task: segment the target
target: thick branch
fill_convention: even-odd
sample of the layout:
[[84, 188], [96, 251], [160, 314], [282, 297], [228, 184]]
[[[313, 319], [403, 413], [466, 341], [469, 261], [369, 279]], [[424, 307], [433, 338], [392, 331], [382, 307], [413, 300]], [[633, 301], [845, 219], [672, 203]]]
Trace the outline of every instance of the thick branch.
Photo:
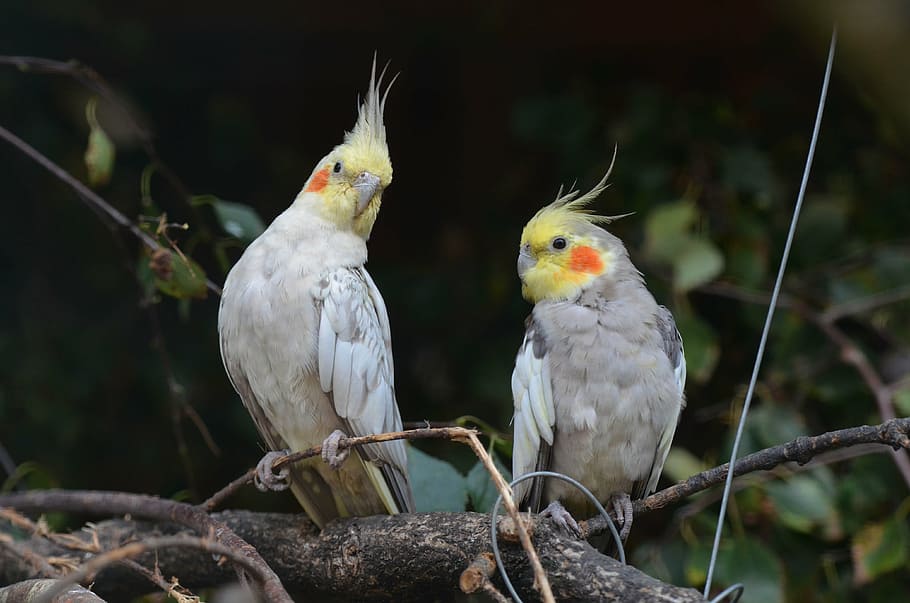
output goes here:
[[[489, 517], [474, 513], [437, 513], [360, 518], [331, 522], [320, 535], [304, 516], [231, 511], [214, 514], [215, 519], [229, 526], [262, 553], [290, 591], [311, 599], [420, 601], [449, 598], [459, 591], [459, 576], [478, 554], [488, 550]], [[535, 525], [534, 540], [557, 600], [588, 600], [694, 602], [703, 600], [696, 590], [667, 585], [603, 555], [584, 542], [575, 540], [543, 523]], [[196, 589], [234, 581], [233, 573], [212, 563], [210, 554], [188, 549], [167, 549], [135, 558], [149, 567], [157, 561], [163, 576], [177, 575], [183, 585]], [[125, 520], [99, 522], [94, 530], [105, 549], [114, 547], [128, 538], [141, 541], [177, 531], [179, 526], [155, 525]], [[97, 575], [93, 589], [103, 597], [116, 601], [149, 591], [148, 581], [123, 568], [110, 567]], [[505, 544], [504, 557], [511, 577], [526, 600], [536, 600], [533, 574], [523, 550], [518, 544]], [[29, 544], [45, 556], [75, 554], [45, 539], [34, 537]], [[0, 551], [0, 581], [19, 581], [25, 576], [9, 573], [13, 567]]]

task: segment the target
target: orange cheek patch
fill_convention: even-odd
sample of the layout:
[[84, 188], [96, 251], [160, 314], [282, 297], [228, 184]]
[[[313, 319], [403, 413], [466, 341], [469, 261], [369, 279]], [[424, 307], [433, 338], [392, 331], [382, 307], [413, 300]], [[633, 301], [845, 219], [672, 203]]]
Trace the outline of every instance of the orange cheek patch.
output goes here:
[[328, 168], [324, 168], [314, 174], [310, 182], [303, 192], [320, 192], [325, 188], [328, 182], [329, 174]]
[[599, 253], [594, 249], [588, 246], [580, 246], [575, 248], [571, 251], [570, 262], [570, 269], [573, 271], [594, 274], [598, 274], [602, 272], [604, 268], [604, 264]]

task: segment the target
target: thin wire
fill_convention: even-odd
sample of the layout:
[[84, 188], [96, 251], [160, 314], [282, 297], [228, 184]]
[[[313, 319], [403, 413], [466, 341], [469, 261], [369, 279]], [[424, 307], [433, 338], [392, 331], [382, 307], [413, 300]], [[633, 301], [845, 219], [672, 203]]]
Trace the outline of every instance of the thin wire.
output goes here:
[[[518, 484], [529, 479], [537, 477], [551, 477], [559, 479], [576, 487], [593, 503], [599, 512], [606, 520], [618, 550], [620, 563], [627, 564], [622, 540], [611, 518], [605, 509], [589, 489], [576, 480], [562, 473], [550, 471], [536, 471], [521, 476], [510, 483], [510, 488], [514, 488]], [[497, 532], [497, 521], [498, 510], [503, 497], [499, 494], [491, 510], [491, 545], [494, 557], [501, 576], [513, 600], [519, 603], [523, 603], [507, 574], [498, 545]]]
[[814, 155], [824, 109], [837, 40], [837, 29], [835, 25], [832, 32], [824, 78], [812, 136], [799, 192], [770, 302], [753, 369], [737, 430], [729, 463], [730, 470], [727, 474], [704, 591], [704, 596], [707, 600], [712, 581], [728, 502], [730, 496], [733, 478], [732, 468], [736, 460], [746, 420], [761, 364], [769, 332], [786, 267], [805, 193]]

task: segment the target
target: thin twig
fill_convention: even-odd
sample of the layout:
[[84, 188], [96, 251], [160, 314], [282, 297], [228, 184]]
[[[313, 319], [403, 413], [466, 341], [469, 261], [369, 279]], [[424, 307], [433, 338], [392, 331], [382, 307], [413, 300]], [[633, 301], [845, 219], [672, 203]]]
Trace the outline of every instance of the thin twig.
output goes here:
[[[753, 473], [743, 476], [734, 482], [732, 490], [735, 493], [775, 479], [786, 479], [789, 475], [806, 472], [818, 468], [873, 454], [889, 453], [889, 451], [880, 445], [870, 444], [860, 444], [851, 448], [834, 450], [820, 454], [804, 465], [793, 463], [787, 463], [774, 468], [764, 473]], [[694, 499], [683, 507], [676, 515], [677, 520], [682, 520], [695, 515], [719, 500], [722, 492], [714, 491]]]
[[[370, 444], [404, 439], [408, 440], [425, 439], [441, 439], [456, 440], [462, 437], [464, 432], [471, 431], [463, 427], [447, 427], [423, 428], [355, 437], [341, 438], [338, 443], [339, 450], [366, 444]], [[252, 482], [256, 473], [256, 469], [252, 468], [215, 493], [199, 506], [208, 511], [214, 510], [226, 499], [246, 484]], [[322, 445], [317, 445], [305, 450], [296, 452], [276, 458], [272, 466], [273, 471], [287, 464], [321, 455]]]
[[[874, 307], [886, 297], [871, 296], [856, 301], [856, 306], [843, 310], [836, 310], [841, 306], [832, 306], [827, 312], [817, 313], [806, 304], [798, 299], [781, 297], [777, 306], [788, 308], [817, 328], [834, 344], [839, 348], [841, 360], [854, 368], [869, 390], [875, 401], [882, 419], [889, 420], [897, 416], [892, 402], [896, 388], [891, 384], [886, 384], [863, 352], [834, 322], [837, 318]], [[767, 293], [742, 289], [734, 285], [721, 283], [714, 283], [700, 289], [706, 292], [749, 303], [766, 304], [769, 297]], [[910, 487], [910, 454], [906, 451], [896, 450], [891, 453], [895, 463], [905, 482]], [[903, 288], [892, 291], [887, 297], [891, 303], [903, 298], [896, 293], [903, 291]]]
[[[91, 209], [102, 213], [112, 220], [119, 226], [128, 231], [152, 251], [164, 248], [161, 244], [101, 197], [65, 170], [27, 143], [5, 128], [0, 125], [0, 137], [8, 142], [74, 190], [82, 201]], [[221, 295], [221, 288], [209, 279], [206, 279], [206, 287], [216, 295]]]
[[117, 563], [148, 551], [161, 548], [176, 547], [199, 549], [225, 557], [244, 569], [262, 585], [269, 579], [263, 574], [259, 565], [254, 563], [246, 556], [229, 547], [219, 543], [212, 539], [183, 535], [158, 537], [131, 543], [96, 556], [85, 563], [77, 570], [60, 579], [55, 587], [45, 592], [38, 603], [47, 603], [70, 586], [96, 574], [102, 569], [112, 564]]
[[[834, 324], [826, 321], [811, 312], [803, 314], [815, 324], [834, 343], [839, 346], [841, 359], [855, 369], [872, 393], [882, 419], [886, 421], [896, 418], [896, 414], [893, 403], [893, 392], [884, 382], [861, 349]], [[893, 455], [894, 461], [906, 485], [910, 487], [910, 457], [906, 450], [894, 450]]]
[[67, 76], [75, 80], [87, 89], [103, 98], [122, 114], [126, 123], [140, 141], [144, 151], [159, 172], [183, 199], [188, 200], [191, 196], [188, 188], [167, 165], [162, 162], [153, 141], [153, 136], [150, 130], [142, 125], [129, 109], [127, 105], [98, 72], [88, 66], [73, 60], [67, 61], [59, 61], [37, 57], [23, 56], [0, 56], [0, 64], [13, 66], [24, 72], [42, 73]]
[[821, 313], [821, 319], [828, 323], [832, 323], [841, 318], [852, 315], [870, 311], [890, 304], [910, 299], [910, 284], [900, 287], [872, 294], [867, 296], [833, 305]]
[[170, 582], [166, 580], [159, 570], [157, 564], [154, 571], [131, 559], [122, 559], [118, 563], [144, 578], [162, 590], [165, 594], [181, 603], [198, 603], [201, 599], [194, 595], [187, 589], [179, 584], [175, 577]]
[[18, 542], [14, 540], [7, 534], [0, 534], [0, 547], [5, 547], [12, 551], [14, 555], [27, 563], [33, 568], [35, 572], [32, 576], [47, 578], [56, 578], [60, 576], [61, 572], [50, 564], [47, 559], [29, 549], [24, 542]]
[[[803, 465], [824, 452], [866, 444], [875, 444], [889, 446], [894, 449], [910, 449], [910, 418], [896, 418], [878, 425], [851, 427], [814, 436], [802, 436], [786, 443], [759, 451], [741, 458], [735, 463], [734, 478], [757, 471], [770, 470], [784, 463], [793, 462]], [[728, 473], [729, 462], [702, 472], [640, 500], [633, 501], [633, 512], [637, 514], [658, 510], [725, 481]], [[587, 520], [587, 534], [600, 533], [607, 529], [606, 521], [598, 517]]]
[[555, 599], [548, 579], [525, 525], [520, 516], [509, 485], [495, 466], [492, 458], [478, 439], [475, 431], [461, 428], [465, 434], [457, 440], [469, 444], [490, 474], [494, 484], [502, 497], [503, 504], [517, 529], [520, 541], [528, 556], [535, 576], [534, 585], [545, 603], [555, 603]]

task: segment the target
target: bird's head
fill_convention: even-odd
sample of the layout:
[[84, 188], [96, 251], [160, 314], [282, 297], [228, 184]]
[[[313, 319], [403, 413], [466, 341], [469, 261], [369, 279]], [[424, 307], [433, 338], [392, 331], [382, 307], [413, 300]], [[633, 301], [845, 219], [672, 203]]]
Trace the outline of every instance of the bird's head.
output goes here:
[[522, 282], [522, 294], [528, 302], [574, 300], [595, 280], [615, 274], [617, 262], [628, 256], [620, 240], [597, 225], [607, 223], [624, 216], [596, 216], [586, 209], [586, 205], [595, 199], [607, 186], [608, 173], [590, 192], [580, 196], [578, 191], [572, 191], [563, 196], [561, 188], [557, 199], [539, 211], [527, 224], [522, 233], [517, 264], [519, 276]]
[[382, 193], [392, 180], [392, 167], [387, 146], [383, 115], [386, 98], [394, 77], [381, 95], [380, 90], [385, 70], [376, 79], [376, 64], [374, 59], [370, 84], [365, 98], [359, 108], [358, 119], [353, 129], [345, 134], [343, 143], [337, 146], [318, 163], [298, 197], [314, 204], [322, 217], [331, 222], [339, 229], [352, 231], [366, 240], [369, 236], [380, 208]]

